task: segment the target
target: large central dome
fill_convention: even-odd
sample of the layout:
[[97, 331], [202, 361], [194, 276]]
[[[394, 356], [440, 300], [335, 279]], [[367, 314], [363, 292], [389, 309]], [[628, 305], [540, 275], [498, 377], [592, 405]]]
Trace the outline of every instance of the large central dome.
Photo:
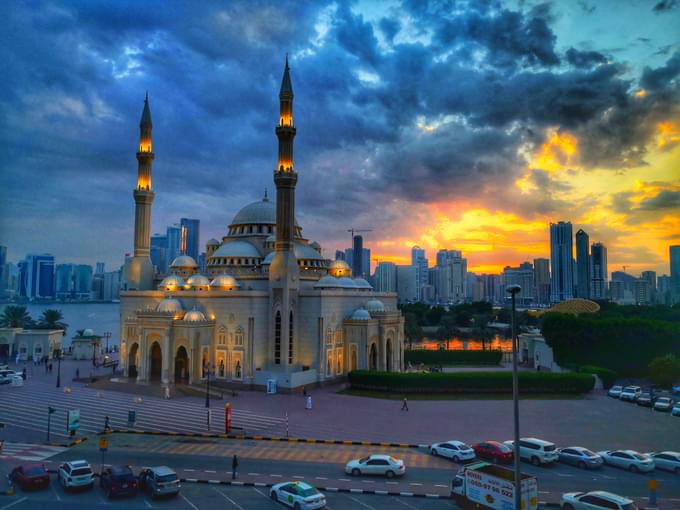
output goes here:
[[[276, 206], [275, 202], [270, 201], [266, 194], [263, 199], [249, 204], [243, 207], [234, 217], [229, 227], [244, 225], [276, 225]], [[298, 225], [297, 220], [294, 224]]]

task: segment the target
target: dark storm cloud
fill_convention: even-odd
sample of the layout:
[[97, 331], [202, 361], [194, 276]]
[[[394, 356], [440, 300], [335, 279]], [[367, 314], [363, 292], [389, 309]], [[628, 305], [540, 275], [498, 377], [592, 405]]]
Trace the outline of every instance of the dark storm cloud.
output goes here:
[[676, 78], [680, 72], [680, 52], [676, 52], [667, 62], [665, 65], [656, 69], [645, 67], [640, 82], [643, 87], [651, 91], [656, 91], [669, 88], [671, 86], [670, 82]]
[[566, 53], [567, 61], [573, 66], [582, 68], [591, 67], [598, 64], [603, 64], [607, 62], [607, 58], [602, 54], [596, 51], [579, 51], [574, 48], [570, 48]]
[[676, 191], [664, 190], [655, 196], [644, 200], [639, 204], [639, 208], [643, 210], [654, 211], [680, 208], [680, 191]]
[[662, 0], [654, 4], [653, 11], [657, 13], [663, 13], [668, 11], [672, 9], [678, 5], [677, 0]]

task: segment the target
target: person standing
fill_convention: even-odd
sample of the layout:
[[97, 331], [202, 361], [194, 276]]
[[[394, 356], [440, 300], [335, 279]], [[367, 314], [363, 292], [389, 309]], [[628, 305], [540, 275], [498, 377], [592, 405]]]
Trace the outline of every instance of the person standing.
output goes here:
[[105, 419], [104, 431], [108, 431], [111, 430], [110, 423], [110, 419], [108, 415], [107, 416], [106, 414]]
[[238, 462], [238, 458], [236, 454], [233, 455], [232, 464], [232, 480], [236, 479], [237, 473]]
[[402, 405], [401, 410], [402, 411], [409, 411], [407, 400], [406, 396], [405, 398], [404, 396]]

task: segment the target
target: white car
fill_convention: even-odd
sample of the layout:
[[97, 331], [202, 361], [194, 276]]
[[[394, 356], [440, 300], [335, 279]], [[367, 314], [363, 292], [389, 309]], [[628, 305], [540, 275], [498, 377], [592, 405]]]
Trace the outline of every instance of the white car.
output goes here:
[[432, 444], [429, 449], [430, 453], [434, 456], [439, 456], [451, 459], [459, 464], [462, 461], [472, 460], [476, 457], [474, 450], [468, 445], [463, 442], [454, 440]]
[[284, 482], [273, 485], [270, 490], [270, 496], [272, 500], [279, 502], [299, 510], [314, 510], [326, 507], [326, 499], [324, 495], [311, 485], [301, 481], [294, 482]]
[[631, 450], [613, 450], [609, 451], [600, 451], [598, 453], [603, 459], [606, 464], [626, 469], [632, 472], [649, 472], [655, 469], [654, 462], [650, 456]]
[[637, 510], [637, 507], [632, 500], [615, 494], [603, 491], [592, 491], [587, 493], [579, 492], [572, 492], [563, 494], [561, 501], [562, 510], [594, 510], [598, 509], [607, 510]]
[[672, 416], [680, 416], [680, 401], [677, 401], [673, 406], [671, 413]]
[[615, 398], [620, 398], [621, 393], [623, 389], [623, 387], [619, 385], [613, 385], [608, 391], [608, 396]]
[[653, 406], [654, 410], [664, 412], [670, 412], [673, 406], [673, 401], [668, 397], [658, 397], [654, 402]]
[[586, 448], [577, 446], [558, 449], [558, 453], [560, 462], [574, 465], [581, 469], [596, 469], [601, 467], [604, 462], [602, 457]]
[[64, 489], [77, 488], [84, 488], [82, 487], [92, 488], [94, 484], [94, 473], [89, 463], [84, 460], [77, 460], [64, 463], [59, 467], [58, 474], [59, 481]]
[[363, 474], [372, 475], [382, 475], [391, 478], [395, 476], [402, 476], [405, 472], [405, 466], [403, 461], [384, 454], [374, 454], [363, 458], [349, 461], [346, 465], [345, 472], [354, 476], [358, 476]]
[[[530, 438], [520, 438], [520, 442], [519, 447], [520, 459], [528, 461], [534, 465], [549, 464], [559, 461], [559, 455], [555, 444], [544, 440], [528, 437]], [[503, 443], [514, 451], [514, 441], [510, 440]]]
[[680, 475], [680, 452], [665, 451], [664, 452], [652, 453], [649, 454], [653, 460], [656, 468], [658, 469], [670, 471]]
[[635, 402], [639, 396], [642, 392], [642, 388], [638, 386], [626, 386], [622, 391], [620, 395], [620, 399], [624, 401]]

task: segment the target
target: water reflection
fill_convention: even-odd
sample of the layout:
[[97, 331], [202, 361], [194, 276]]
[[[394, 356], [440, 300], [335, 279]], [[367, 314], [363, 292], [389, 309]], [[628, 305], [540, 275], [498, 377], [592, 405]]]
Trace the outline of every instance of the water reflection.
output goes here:
[[500, 350], [508, 352], [512, 350], [511, 340], [507, 338], [503, 338], [497, 335], [492, 339], [483, 341], [480, 339], [463, 339], [455, 337], [448, 340], [436, 340], [425, 338], [420, 342], [413, 343], [412, 349], [438, 350], [470, 350], [474, 351], [479, 350]]

